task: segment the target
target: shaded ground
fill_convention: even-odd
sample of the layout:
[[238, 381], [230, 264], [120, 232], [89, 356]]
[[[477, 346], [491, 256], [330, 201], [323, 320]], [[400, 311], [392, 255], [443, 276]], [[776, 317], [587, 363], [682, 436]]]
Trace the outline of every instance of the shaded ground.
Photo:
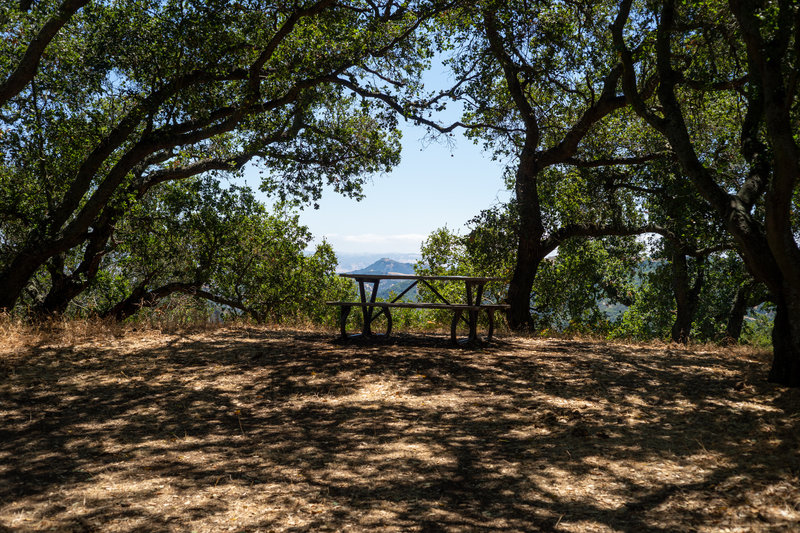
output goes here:
[[140, 333], [104, 340], [47, 342], [8, 349], [0, 338], [0, 531], [623, 531], [797, 531], [800, 520], [800, 391], [777, 388], [764, 382], [768, 364], [740, 354], [577, 341], [512, 338], [483, 349], [453, 349], [440, 337], [402, 337], [392, 344], [336, 345], [328, 333], [227, 327], [216, 332], [179, 335]]

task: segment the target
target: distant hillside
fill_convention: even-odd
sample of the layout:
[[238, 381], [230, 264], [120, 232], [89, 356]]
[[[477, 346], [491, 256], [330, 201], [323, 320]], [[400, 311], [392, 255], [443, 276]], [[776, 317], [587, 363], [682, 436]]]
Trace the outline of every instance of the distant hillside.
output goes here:
[[350, 273], [357, 274], [414, 274], [414, 265], [410, 263], [404, 263], [388, 258], [382, 258], [365, 268], [353, 271]]
[[339, 273], [351, 272], [362, 269], [366, 269], [381, 258], [394, 258], [391, 260], [411, 264], [421, 259], [421, 255], [417, 253], [389, 252], [375, 253], [349, 253], [336, 251], [338, 263], [336, 270]]
[[[349, 272], [352, 274], [375, 274], [379, 275], [392, 274], [414, 275], [414, 264], [401, 262], [388, 258], [382, 258], [365, 268]], [[413, 282], [409, 281], [399, 280], [382, 280], [379, 285], [378, 292], [378, 297], [385, 299], [392, 298], [400, 293]], [[405, 295], [402, 300], [412, 300], [416, 298], [417, 294], [417, 288], [415, 287]]]

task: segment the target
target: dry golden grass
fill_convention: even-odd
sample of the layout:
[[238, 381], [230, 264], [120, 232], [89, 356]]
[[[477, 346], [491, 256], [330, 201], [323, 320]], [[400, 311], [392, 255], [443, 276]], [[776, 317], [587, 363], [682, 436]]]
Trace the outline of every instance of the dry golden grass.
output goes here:
[[588, 531], [797, 531], [800, 518], [800, 392], [766, 384], [765, 354], [703, 346], [640, 345], [581, 339], [506, 338], [482, 349], [453, 349], [444, 336], [400, 336], [391, 343], [333, 343], [331, 333], [234, 325], [213, 330], [165, 333], [152, 329], [134, 331], [117, 326], [65, 325], [35, 330], [7, 323], [0, 334], [0, 530], [15, 531]]

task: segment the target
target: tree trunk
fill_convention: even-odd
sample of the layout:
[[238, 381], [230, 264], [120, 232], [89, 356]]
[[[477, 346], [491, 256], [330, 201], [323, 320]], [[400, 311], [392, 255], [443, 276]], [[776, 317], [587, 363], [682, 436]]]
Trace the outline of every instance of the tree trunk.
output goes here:
[[510, 308], [508, 316], [510, 327], [515, 330], [533, 330], [534, 322], [530, 309], [531, 292], [539, 264], [547, 253], [542, 248], [542, 237], [544, 233], [537, 183], [538, 165], [534, 146], [525, 145], [516, 174], [515, 191], [519, 216], [517, 232], [518, 244], [517, 254], [513, 276], [509, 284], [508, 301]]
[[673, 291], [676, 302], [676, 317], [671, 332], [671, 341], [686, 344], [689, 339], [700, 292], [704, 281], [704, 271], [702, 261], [698, 266], [698, 273], [694, 284], [690, 289], [689, 282], [689, 272], [686, 255], [683, 251], [677, 250], [672, 254]]
[[69, 305], [75, 298], [86, 290], [87, 283], [78, 282], [71, 276], [64, 276], [53, 280], [53, 285], [44, 300], [35, 310], [34, 313], [41, 317], [48, 316], [60, 315], [64, 313]]
[[509, 285], [508, 300], [510, 305], [509, 316], [509, 325], [513, 330], [532, 329], [535, 325], [530, 310], [530, 304], [533, 285], [539, 265], [543, 258], [539, 246], [539, 240], [528, 236], [521, 237], [513, 276]]
[[23, 291], [35, 273], [45, 260], [34, 254], [20, 253], [14, 259], [7, 269], [0, 273], [0, 311], [5, 310], [9, 311], [13, 309]]
[[108, 251], [107, 246], [114, 232], [114, 224], [121, 213], [119, 209], [107, 208], [93, 226], [81, 262], [75, 270], [69, 274], [64, 273], [64, 253], [60, 254], [53, 257], [47, 266], [51, 276], [51, 288], [45, 299], [38, 307], [36, 311], [39, 315], [47, 315], [62, 314], [72, 300], [86, 290], [97, 276], [101, 265], [101, 260]]
[[64, 255], [60, 254], [52, 258], [51, 262], [47, 266], [51, 280], [51, 285], [47, 295], [44, 300], [35, 307], [34, 314], [42, 318], [50, 316], [63, 314], [71, 300], [83, 291], [85, 287], [83, 284], [76, 282], [75, 278], [64, 273]]
[[729, 313], [724, 340], [726, 344], [734, 344], [738, 343], [743, 327], [744, 318], [747, 308], [748, 297], [751, 289], [751, 284], [747, 283], [742, 285], [738, 288], [733, 300]]
[[691, 321], [688, 280], [688, 268], [685, 255], [677, 251], [672, 254], [671, 263], [673, 296], [676, 303], [676, 316], [671, 331], [671, 338], [672, 342], [687, 343]]
[[800, 387], [800, 292], [785, 286], [783, 293], [776, 299], [776, 312], [772, 334], [773, 348], [773, 361], [768, 377], [768, 381], [791, 387]]

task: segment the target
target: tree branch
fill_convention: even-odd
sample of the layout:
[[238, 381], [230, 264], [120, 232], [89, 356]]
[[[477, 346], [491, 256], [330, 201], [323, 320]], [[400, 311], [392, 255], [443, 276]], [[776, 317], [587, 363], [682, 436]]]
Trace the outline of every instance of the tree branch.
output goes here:
[[512, 59], [505, 50], [497, 25], [494, 12], [488, 8], [482, 11], [484, 22], [484, 28], [491, 51], [495, 58], [500, 63], [511, 96], [521, 116], [527, 132], [526, 143], [532, 146], [538, 146], [540, 135], [539, 124], [532, 106], [528, 101], [520, 82], [521, 68], [514, 63]]
[[749, 74], [740, 77], [732, 80], [725, 80], [713, 82], [709, 82], [687, 78], [684, 73], [676, 73], [678, 83], [698, 91], [711, 92], [731, 90], [737, 90], [745, 87], [750, 80]]
[[[78, 10], [87, 4], [90, 0], [64, 0], [56, 12], [42, 27], [30, 43], [17, 66], [0, 86], [0, 106], [21, 92], [24, 88], [35, 76], [42, 56], [48, 45], [59, 31], [72, 17]], [[31, 2], [22, 0], [20, 4], [22, 11], [27, 11]]]
[[272, 37], [254, 62], [249, 66], [249, 104], [254, 102], [260, 97], [260, 78], [261, 72], [265, 64], [271, 59], [278, 47], [283, 41], [292, 31], [297, 24], [302, 18], [314, 16], [333, 4], [336, 0], [321, 0], [307, 8], [293, 11], [284, 23]]
[[638, 87], [632, 51], [627, 47], [623, 35], [623, 29], [629, 17], [632, 0], [622, 0], [619, 12], [611, 28], [614, 46], [623, 65], [622, 82], [624, 92], [628, 102], [638, 115], [642, 117], [656, 129], [662, 131], [664, 119], [651, 112], [646, 105], [645, 98]]
[[600, 158], [589, 161], [581, 160], [571, 157], [567, 158], [562, 162], [582, 168], [594, 168], [608, 166], [635, 165], [641, 164], [652, 161], [663, 159], [671, 155], [671, 152], [659, 152], [656, 153], [627, 158]]
[[466, 127], [462, 122], [455, 122], [448, 126], [443, 126], [431, 120], [411, 112], [394, 98], [384, 93], [375, 92], [362, 87], [352, 81], [336, 76], [329, 76], [328, 80], [347, 88], [356, 94], [364, 98], [374, 99], [382, 101], [399, 114], [405, 118], [412, 120], [417, 123], [426, 125], [436, 130], [441, 133], [448, 133], [459, 127]]
[[639, 235], [647, 233], [655, 233], [673, 235], [670, 231], [656, 224], [649, 224], [638, 226], [629, 226], [618, 224], [598, 224], [591, 223], [587, 224], [568, 224], [558, 229], [544, 239], [542, 248], [546, 250], [550, 253], [555, 250], [558, 246], [568, 239], [578, 237], [630, 236], [631, 235]]

